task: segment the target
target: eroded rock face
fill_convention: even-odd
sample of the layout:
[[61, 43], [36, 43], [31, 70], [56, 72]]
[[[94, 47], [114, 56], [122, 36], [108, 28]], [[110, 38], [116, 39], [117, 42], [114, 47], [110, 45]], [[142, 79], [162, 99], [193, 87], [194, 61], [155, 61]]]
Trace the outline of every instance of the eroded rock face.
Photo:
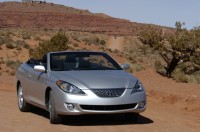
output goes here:
[[[65, 29], [75, 31], [88, 32], [92, 32], [103, 33], [111, 35], [136, 35], [137, 31], [149, 25], [145, 24], [142, 24], [122, 19], [113, 18], [104, 14], [100, 13], [95, 13], [97, 14], [92, 13], [87, 10], [82, 10], [55, 4], [51, 3], [34, 3], [14, 2], [4, 2], [0, 4], [0, 28], [8, 28], [12, 27], [17, 28], [38, 28], [61, 29]], [[154, 25], [156, 27], [160, 27], [155, 25]]]
[[28, 3], [14, 2], [5, 2], [0, 4], [0, 27], [3, 28], [13, 27], [26, 28], [46, 28], [61, 29], [59, 28], [78, 31], [101, 32], [109, 34], [114, 34], [121, 35], [130, 34], [133, 32], [128, 27], [134, 23], [132, 23], [126, 20], [118, 19], [106, 16], [99, 15], [93, 14], [86, 10], [81, 10], [69, 7], [47, 3], [45, 4]]

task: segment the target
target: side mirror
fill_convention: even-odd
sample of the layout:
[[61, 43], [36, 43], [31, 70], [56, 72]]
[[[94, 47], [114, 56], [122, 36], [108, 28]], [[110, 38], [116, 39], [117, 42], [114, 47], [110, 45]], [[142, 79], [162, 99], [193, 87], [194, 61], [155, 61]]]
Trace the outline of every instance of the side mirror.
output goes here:
[[122, 64], [121, 67], [123, 70], [127, 70], [130, 69], [130, 65], [128, 64]]
[[46, 70], [44, 66], [40, 65], [35, 65], [34, 68], [35, 71], [40, 72], [45, 72]]

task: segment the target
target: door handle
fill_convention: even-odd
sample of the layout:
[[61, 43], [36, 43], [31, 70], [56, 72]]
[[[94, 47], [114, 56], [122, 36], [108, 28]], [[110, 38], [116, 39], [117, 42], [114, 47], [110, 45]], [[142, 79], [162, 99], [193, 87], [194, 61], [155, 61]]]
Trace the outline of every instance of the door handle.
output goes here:
[[28, 75], [28, 78], [31, 78], [31, 75]]

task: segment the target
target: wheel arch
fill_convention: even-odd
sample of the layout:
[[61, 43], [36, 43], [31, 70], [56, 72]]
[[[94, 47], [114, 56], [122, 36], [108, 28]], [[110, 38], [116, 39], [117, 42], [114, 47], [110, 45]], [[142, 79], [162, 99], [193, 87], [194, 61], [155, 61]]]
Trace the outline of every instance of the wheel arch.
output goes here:
[[18, 91], [19, 85], [22, 83], [18, 80], [16, 84], [16, 91]]
[[49, 101], [49, 96], [51, 90], [53, 90], [49, 87], [47, 87], [45, 93], [45, 103], [46, 109], [48, 109]]

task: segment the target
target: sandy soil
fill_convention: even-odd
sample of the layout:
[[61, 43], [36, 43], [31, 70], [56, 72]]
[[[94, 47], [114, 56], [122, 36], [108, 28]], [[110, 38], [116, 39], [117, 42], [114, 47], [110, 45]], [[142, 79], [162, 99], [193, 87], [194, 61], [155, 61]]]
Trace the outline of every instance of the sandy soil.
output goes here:
[[17, 103], [17, 99], [15, 91], [15, 77], [5, 76], [0, 76], [0, 131], [3, 132], [11, 132], [9, 131], [20, 132], [35, 131], [39, 132], [48, 131], [71, 131], [69, 132], [78, 131], [86, 132], [90, 131], [103, 132], [110, 131], [119, 131], [132, 132], [136, 131], [161, 132], [195, 132], [199, 131], [200, 127], [200, 85], [194, 84], [189, 84], [177, 83], [172, 80], [163, 77], [159, 75], [152, 70], [150, 69], [137, 73], [136, 75], [143, 83], [147, 91], [147, 95], [148, 103], [146, 111], [142, 113], [138, 121], [134, 122], [126, 121], [122, 115], [93, 115], [79, 116], [65, 117], [64, 123], [59, 125], [52, 125], [49, 123], [48, 114], [46, 111], [39, 109], [35, 109], [31, 112], [23, 113], [18, 110]]
[[113, 50], [117, 50], [122, 51], [124, 47], [123, 48], [124, 44], [124, 37], [115, 37], [113, 36], [109, 38], [108, 43], [108, 48], [109, 48]]

